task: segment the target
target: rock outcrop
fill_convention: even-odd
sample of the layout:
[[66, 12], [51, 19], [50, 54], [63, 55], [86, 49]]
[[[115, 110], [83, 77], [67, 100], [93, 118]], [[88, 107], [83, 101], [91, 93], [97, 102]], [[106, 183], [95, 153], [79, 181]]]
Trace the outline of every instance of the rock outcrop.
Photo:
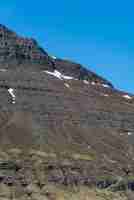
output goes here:
[[56, 69], [57, 69], [62, 72], [63, 72], [67, 75], [71, 75], [76, 78], [82, 79], [97, 80], [95, 81], [107, 82], [108, 85], [112, 86], [112, 84], [102, 78], [98, 76], [94, 73], [87, 70], [81, 66], [81, 65], [53, 57], [50, 57], [44, 49], [40, 47], [35, 39], [31, 39], [25, 38], [19, 36], [14, 32], [10, 30], [6, 27], [2, 25], [0, 25], [0, 65], [3, 69], [3, 66], [11, 70], [11, 69], [15, 70], [19, 69], [34, 70], [40, 71], [41, 69], [44, 70], [48, 70], [52, 71]]
[[17, 64], [21, 64], [27, 61], [33, 63], [31, 62], [43, 63], [45, 60], [47, 64], [47, 61], [48, 56], [47, 54], [43, 49], [38, 46], [37, 42], [33, 39], [29, 39], [21, 37], [18, 37], [17, 34], [12, 31], [9, 30], [9, 29], [2, 25], [0, 25], [0, 61], [4, 63], [8, 64], [8, 62], [15, 62], [15, 60]]

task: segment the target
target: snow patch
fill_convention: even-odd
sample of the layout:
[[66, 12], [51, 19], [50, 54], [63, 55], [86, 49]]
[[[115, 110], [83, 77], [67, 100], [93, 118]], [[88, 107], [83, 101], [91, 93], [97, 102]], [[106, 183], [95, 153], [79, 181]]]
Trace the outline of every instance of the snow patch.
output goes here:
[[63, 80], [62, 76], [60, 72], [56, 70], [53, 71], [55, 72], [45, 71], [45, 73], [46, 73], [54, 76], [61, 80]]
[[104, 94], [103, 96], [108, 97], [109, 95], [108, 94]]
[[97, 82], [92, 81], [91, 84], [94, 85], [102, 86], [107, 88], [111, 87], [107, 84], [104, 84]]
[[102, 84], [103, 87], [109, 88], [110, 86], [106, 84]]
[[67, 88], [71, 88], [70, 87], [68, 83], [64, 83], [64, 84]]
[[62, 75], [62, 78], [68, 80], [70, 80], [75, 79], [73, 77], [69, 76]]
[[66, 76], [62, 74], [57, 70], [54, 70], [54, 72], [47, 71], [43, 71], [46, 73], [54, 76], [61, 80], [65, 80], [63, 79], [69, 80], [73, 79], [73, 77], [67, 76]]
[[128, 132], [128, 134], [127, 132], [128, 136], [132, 135], [132, 132]]
[[93, 80], [91, 83], [92, 85], [96, 85], [96, 84]]
[[132, 97], [128, 95], [123, 95], [124, 98], [128, 99], [132, 99]]
[[86, 84], [88, 84], [90, 83], [86, 80], [84, 80], [82, 81]]
[[6, 69], [0, 69], [1, 72], [6, 72], [8, 70]]
[[14, 93], [14, 89], [13, 88], [9, 88], [8, 91], [12, 98], [12, 103], [15, 104], [15, 101], [16, 97]]

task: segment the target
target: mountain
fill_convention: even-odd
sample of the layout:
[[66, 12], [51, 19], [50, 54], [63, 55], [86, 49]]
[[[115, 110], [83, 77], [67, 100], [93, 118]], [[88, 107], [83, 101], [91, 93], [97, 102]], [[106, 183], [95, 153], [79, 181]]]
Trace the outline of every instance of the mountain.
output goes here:
[[[0, 181], [5, 184], [17, 187], [16, 191], [20, 191], [24, 187], [31, 185], [34, 179], [39, 188], [44, 187], [44, 183], [56, 183], [66, 185], [74, 184], [91, 185], [96, 185], [102, 188], [105, 188], [125, 178], [133, 177], [134, 173], [134, 108], [134, 96], [126, 92], [120, 91], [113, 86], [112, 83], [86, 68], [81, 65], [71, 61], [51, 56], [41, 47], [35, 39], [30, 39], [19, 36], [14, 32], [0, 24], [0, 109], [0, 175]], [[133, 178], [127, 186], [133, 190]], [[122, 185], [118, 188], [126, 187], [126, 182]]]

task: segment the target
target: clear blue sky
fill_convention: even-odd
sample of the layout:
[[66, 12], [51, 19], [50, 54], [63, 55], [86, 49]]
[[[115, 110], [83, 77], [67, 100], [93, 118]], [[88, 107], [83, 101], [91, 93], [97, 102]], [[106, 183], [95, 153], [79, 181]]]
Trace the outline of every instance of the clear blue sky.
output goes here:
[[112, 81], [114, 85], [118, 88], [129, 92], [134, 93], [134, 10], [134, 1], [112, 0], [111, 1], [105, 0], [27, 0], [8, 0], [10, 1], [0, 0], [0, 23], [8, 26], [24, 36], [35, 37], [42, 46], [51, 54], [59, 57], [71, 59], [80, 63]]

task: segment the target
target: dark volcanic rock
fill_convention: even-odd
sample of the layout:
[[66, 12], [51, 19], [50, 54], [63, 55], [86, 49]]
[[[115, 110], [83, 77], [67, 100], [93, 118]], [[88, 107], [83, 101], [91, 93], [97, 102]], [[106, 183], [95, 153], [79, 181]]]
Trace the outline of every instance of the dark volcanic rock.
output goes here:
[[[35, 40], [22, 38], [2, 25], [0, 25], [0, 106], [1, 110], [0, 115], [0, 142], [1, 148], [21, 148], [28, 149], [32, 148], [59, 153], [67, 155], [72, 155], [72, 159], [80, 161], [84, 159], [84, 169], [80, 166], [81, 172], [87, 174], [90, 170], [90, 175], [82, 175], [85, 177], [84, 182], [90, 180], [90, 176], [96, 175], [96, 176], [109, 174], [112, 175], [126, 175], [124, 170], [129, 168], [130, 173], [134, 174], [134, 163], [133, 156], [134, 150], [133, 146], [134, 140], [134, 97], [126, 93], [116, 90], [110, 82], [90, 71], [78, 64], [72, 62], [54, 58], [50, 56], [41, 48]], [[79, 182], [80, 172], [75, 172], [69, 169], [66, 180], [64, 178], [59, 168], [57, 175], [49, 178], [58, 179], [67, 182]]]
[[85, 68], [81, 65], [76, 63], [65, 60], [60, 59], [56, 59], [55, 62], [56, 69], [57, 69], [61, 72], [67, 75], [72, 76], [77, 79], [81, 80], [85, 80], [94, 81], [97, 83], [97, 82], [102, 83], [104, 83], [110, 86], [110, 87], [114, 87], [113, 86], [110, 82], [99, 76], [93, 72], [90, 71]]
[[9, 30], [9, 29], [2, 25], [0, 25], [0, 62], [2, 65], [3, 67], [3, 63], [4, 65], [11, 68], [12, 65], [13, 69], [17, 67], [18, 65], [22, 67], [21, 68], [25, 66], [25, 67], [29, 64], [38, 64], [43, 65], [45, 64], [49, 66], [50, 65], [51, 66], [52, 65], [49, 60], [49, 58], [47, 54], [42, 48], [38, 46], [37, 42], [33, 39], [29, 39], [21, 37], [18, 37], [17, 34], [12, 31]]
[[41, 69], [43, 70], [47, 70], [52, 71], [56, 69], [60, 71], [60, 72], [64, 72], [67, 75], [71, 75], [75, 78], [81, 79], [92, 80], [99, 82], [100, 81], [105, 83], [112, 87], [112, 84], [104, 79], [98, 76], [94, 73], [90, 71], [90, 72], [81, 66], [81, 65], [60, 59], [55, 59], [51, 57], [40, 47], [36, 41], [37, 40], [25, 38], [19, 36], [14, 32], [2, 25], [0, 25], [0, 64], [1, 68], [5, 67], [6, 68], [17, 70], [18, 69], [35, 70], [40, 71]]

